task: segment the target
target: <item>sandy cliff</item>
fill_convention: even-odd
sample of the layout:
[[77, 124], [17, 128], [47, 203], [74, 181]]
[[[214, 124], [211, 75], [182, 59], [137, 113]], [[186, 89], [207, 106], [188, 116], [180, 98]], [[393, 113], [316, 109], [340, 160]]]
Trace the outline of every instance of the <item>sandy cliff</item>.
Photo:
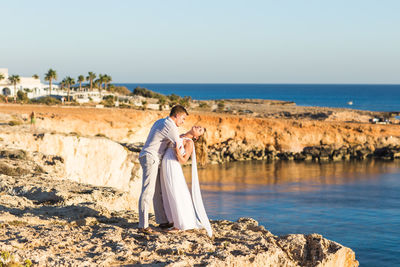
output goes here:
[[[329, 145], [337, 148], [345, 145], [368, 144], [375, 147], [400, 144], [400, 125], [378, 125], [366, 123], [365, 117], [359, 118], [356, 112], [343, 111], [334, 114], [324, 120], [268, 118], [257, 118], [246, 116], [238, 116], [216, 113], [203, 113], [193, 112], [187, 119], [184, 127], [182, 127], [181, 132], [188, 130], [192, 125], [199, 124], [207, 128], [209, 145], [221, 143], [229, 139], [240, 140], [256, 147], [262, 147], [273, 146], [276, 150], [297, 152], [308, 146]], [[167, 116], [168, 112], [110, 109], [79, 108], [71, 107], [66, 108], [39, 106], [22, 106], [0, 105], [1, 121], [6, 122], [13, 119], [26, 118], [32, 110], [36, 111], [38, 118], [37, 126], [47, 132], [75, 133], [82, 136], [89, 136], [104, 135], [113, 140], [127, 143], [144, 142], [152, 124], [155, 120]], [[351, 120], [356, 122], [346, 122]]]
[[131, 155], [119, 144], [104, 138], [88, 138], [55, 134], [40, 134], [39, 136], [29, 133], [17, 132], [1, 132], [0, 137], [4, 143], [10, 144], [14, 147], [34, 152], [35, 151], [48, 155], [54, 155], [59, 156], [64, 166], [65, 173], [63, 178], [69, 179], [78, 182], [102, 186], [110, 186], [119, 189], [124, 189], [129, 187], [131, 179], [133, 165]]

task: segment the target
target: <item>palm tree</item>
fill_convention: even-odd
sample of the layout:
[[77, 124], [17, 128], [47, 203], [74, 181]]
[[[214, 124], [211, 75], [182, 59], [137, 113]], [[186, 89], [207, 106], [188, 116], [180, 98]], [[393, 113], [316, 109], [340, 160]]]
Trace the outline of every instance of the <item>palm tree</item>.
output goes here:
[[51, 95], [52, 82], [53, 78], [55, 80], [57, 80], [57, 75], [56, 71], [50, 68], [46, 74], [45, 75], [45, 80], [48, 81], [49, 81], [49, 95]]
[[95, 84], [98, 85], [99, 95], [100, 93], [100, 97], [101, 99], [102, 84], [104, 83], [105, 79], [105, 75], [99, 74], [99, 77], [96, 81], [95, 79]]
[[104, 75], [104, 81], [105, 85], [104, 89], [107, 90], [108, 88], [108, 84], [112, 81], [112, 77], [108, 75]]
[[90, 81], [90, 89], [92, 92], [93, 86], [93, 81], [96, 77], [96, 74], [92, 72], [88, 72], [88, 76], [86, 78], [87, 81]]
[[39, 79], [39, 76], [36, 74], [35, 74], [31, 76], [35, 79]]
[[75, 80], [71, 77], [69, 76], [65, 78], [65, 82], [67, 86], [68, 90], [67, 93], [67, 98], [68, 100], [66, 101], [70, 101], [70, 91], [71, 85], [75, 84]]
[[105, 81], [105, 79], [106, 75], [99, 74], [100, 84], [101, 89], [103, 89], [103, 84]]
[[20, 76], [18, 75], [12, 75], [8, 77], [8, 79], [10, 82], [10, 83], [14, 85], [14, 99], [16, 99], [17, 93], [16, 86], [18, 82], [19, 84], [20, 80]]
[[101, 98], [101, 91], [100, 86], [101, 88], [100, 79], [101, 78], [99, 78], [95, 80], [94, 83], [97, 88], [98, 88], [100, 95]]
[[85, 80], [85, 77], [83, 75], [79, 75], [77, 80], [79, 84], [79, 90], [82, 91], [82, 82], [86, 81]]
[[60, 88], [62, 92], [66, 84], [66, 80], [64, 78], [60, 83]]
[[0, 75], [0, 83], [1, 81], [1, 80], [5, 79], [5, 77], [1, 72]]

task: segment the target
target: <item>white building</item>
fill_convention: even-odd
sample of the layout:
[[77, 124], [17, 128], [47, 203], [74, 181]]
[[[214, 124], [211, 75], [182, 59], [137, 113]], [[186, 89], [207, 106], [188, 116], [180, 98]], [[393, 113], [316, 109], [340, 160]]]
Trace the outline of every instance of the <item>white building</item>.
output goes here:
[[[8, 68], [0, 68], [0, 72], [4, 77], [4, 79], [0, 80], [0, 94], [13, 97], [19, 90], [26, 92], [29, 98], [35, 98], [48, 95], [48, 89], [49, 85], [41, 83], [40, 79], [38, 79], [31, 77], [20, 77], [20, 82], [16, 84], [16, 88], [12, 85], [8, 79], [9, 77]], [[58, 85], [52, 85], [52, 91], [54, 88], [54, 93], [58, 94]], [[53, 95], [53, 90], [52, 93]]]

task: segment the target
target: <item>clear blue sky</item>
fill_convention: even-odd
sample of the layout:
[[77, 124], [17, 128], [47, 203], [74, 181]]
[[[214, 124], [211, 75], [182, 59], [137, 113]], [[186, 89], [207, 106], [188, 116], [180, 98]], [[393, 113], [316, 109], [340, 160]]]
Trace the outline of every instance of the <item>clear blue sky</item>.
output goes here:
[[36, 73], [42, 76], [50, 67], [56, 69], [60, 79], [67, 75], [76, 76], [91, 71], [112, 75], [114, 82], [227, 83], [400, 83], [400, 0], [262, 0], [258, 1], [212, 0], [195, 1], [189, 0], [149, 0], [81, 1], [19, 0], [2, 2], [0, 9], [2, 25], [0, 35], [0, 67], [8, 67], [11, 74], [30, 76]]

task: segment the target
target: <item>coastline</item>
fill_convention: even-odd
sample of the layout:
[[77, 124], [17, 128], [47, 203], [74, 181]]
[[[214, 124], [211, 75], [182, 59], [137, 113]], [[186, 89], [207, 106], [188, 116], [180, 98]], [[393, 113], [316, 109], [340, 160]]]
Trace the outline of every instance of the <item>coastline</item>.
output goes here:
[[[196, 100], [222, 100], [228, 98], [243, 99], [247, 98], [256, 99], [278, 99], [282, 101], [293, 101], [299, 106], [313, 107], [314, 106], [340, 108], [350, 108], [360, 110], [389, 111], [400, 111], [400, 106], [394, 101], [398, 96], [400, 84], [362, 84], [352, 83], [348, 84], [344, 83], [340, 84], [318, 83], [311, 84], [305, 83], [293, 83], [289, 84], [279, 83], [272, 84], [258, 83], [219, 83], [215, 84], [211, 83], [201, 84], [197, 83], [155, 83], [118, 83], [133, 91], [135, 87], [140, 86], [167, 95], [174, 93], [182, 97], [189, 96]], [[386, 97], [381, 94], [385, 91], [389, 94]], [[349, 106], [348, 102], [354, 102]], [[373, 99], [373, 101], [368, 101], [368, 99]]]
[[[65, 238], [66, 233], [73, 233], [74, 238], [86, 243], [84, 247], [92, 257], [94, 264], [105, 262], [112, 264], [147, 263], [146, 258], [156, 251], [158, 256], [151, 259], [153, 264], [167, 257], [173, 257], [175, 261], [164, 264], [176, 264], [184, 262], [191, 264], [206, 263], [224, 267], [224, 262], [257, 264], [258, 260], [278, 259], [270, 265], [299, 265], [328, 266], [326, 259], [345, 260], [349, 264], [344, 266], [358, 266], [352, 251], [342, 247], [336, 247], [339, 254], [332, 253], [330, 249], [336, 243], [325, 239], [318, 235], [293, 235], [269, 238], [269, 232], [261, 227], [253, 219], [242, 219], [237, 222], [214, 221], [213, 225], [221, 234], [217, 243], [205, 240], [201, 232], [179, 234], [179, 240], [196, 240], [205, 246], [191, 250], [191, 246], [158, 252], [156, 248], [166, 245], [174, 237], [167, 237], [161, 241], [140, 235], [136, 229], [136, 213], [137, 199], [140, 192], [140, 168], [137, 158], [139, 149], [153, 121], [167, 115], [168, 111], [148, 111], [107, 108], [103, 109], [76, 107], [55, 107], [28, 105], [0, 105], [1, 140], [3, 169], [1, 179], [5, 193], [22, 187], [21, 195], [5, 194], [1, 216], [4, 233], [8, 231], [15, 242], [7, 249], [21, 258], [28, 257], [45, 264], [69, 262], [64, 256], [54, 256], [72, 245], [78, 252], [79, 244], [65, 242], [58, 250], [50, 251], [45, 244], [50, 244], [48, 239], [38, 239], [34, 237], [39, 232], [57, 231]], [[270, 160], [284, 159], [291, 160], [290, 155], [295, 155], [314, 144], [310, 159], [319, 162], [324, 160], [317, 146], [332, 147], [371, 145], [375, 148], [399, 145], [400, 125], [379, 125], [358, 121], [347, 122], [342, 119], [350, 115], [339, 112], [323, 120], [315, 119], [260, 118], [249, 115], [236, 115], [223, 113], [192, 111], [186, 123], [188, 128], [193, 124], [203, 124], [211, 134], [209, 138], [210, 151], [230, 160], [245, 160], [249, 159]], [[107, 242], [114, 242], [109, 253], [95, 246], [85, 233], [96, 236], [100, 232], [105, 233]], [[33, 134], [28, 125], [27, 116], [33, 109], [37, 115], [37, 133]], [[4, 155], [15, 155], [15, 150], [23, 150], [27, 156], [18, 168], [14, 168], [18, 157]], [[269, 251], [256, 250], [253, 239], [264, 241]], [[24, 254], [21, 248], [31, 239], [37, 240], [29, 251]], [[262, 148], [267, 158], [255, 154], [241, 158], [244, 154]], [[319, 255], [314, 263], [304, 262], [310, 253]], [[245, 244], [249, 249], [246, 255], [237, 252], [245, 248], [233, 244]], [[139, 244], [154, 244], [153, 250], [148, 250]], [[137, 251], [127, 258], [121, 255], [127, 251]], [[188, 258], [184, 255], [193, 253], [203, 256]], [[26, 232], [25, 238], [17, 238], [16, 233]], [[274, 151], [275, 159], [268, 159], [269, 151]], [[124, 238], [131, 241], [121, 247], [117, 244], [124, 243]], [[102, 181], [94, 177], [113, 177]], [[77, 253], [75, 260], [82, 258], [84, 254]], [[20, 122], [13, 126], [9, 125], [11, 121]], [[213, 245], [212, 251], [203, 250]], [[252, 232], [251, 237], [246, 233], [246, 229]], [[322, 253], [314, 251], [317, 246]], [[72, 214], [78, 210], [78, 217]], [[37, 247], [45, 247], [38, 252]], [[227, 234], [234, 233], [235, 238]], [[112, 172], [118, 168], [120, 172]], [[38, 192], [33, 194], [23, 192]], [[117, 235], [117, 240], [111, 239]], [[107, 155], [114, 159], [107, 159]]]
[[[314, 161], [318, 162], [376, 158], [390, 160], [400, 157], [400, 124], [373, 124], [368, 121], [382, 113], [338, 109], [314, 108], [315, 115], [320, 113], [320, 117], [303, 116], [304, 110], [290, 113], [291, 117], [281, 114], [283, 110], [291, 107], [285, 105], [280, 107], [270, 116], [261, 118], [253, 114], [241, 115], [203, 111], [197, 109], [193, 110], [181, 132], [188, 130], [193, 125], [198, 124], [207, 128], [208, 135], [207, 140], [209, 148], [209, 162], [214, 164], [231, 161], [254, 160], [285, 160]], [[14, 119], [22, 123], [27, 123], [27, 114], [34, 110], [37, 115], [37, 126], [39, 132], [56, 133], [88, 137], [93, 136], [102, 136], [121, 144], [134, 151], [139, 151], [153, 122], [158, 119], [168, 115], [168, 111], [140, 110], [109, 108], [98, 109], [90, 107], [61, 107], [30, 105], [0, 105], [0, 120], [6, 124]]]
[[398, 32], [400, 1], [345, 1], [281, 1], [225, 2], [217, 1], [158, 1], [77, 2], [50, 4], [43, 1], [31, 2], [6, 1], [2, 4], [4, 27], [0, 74], [0, 267], [44, 267], [51, 266], [92, 267], [242, 267], [351, 267], [400, 266], [400, 40]]
[[[276, 236], [250, 218], [240, 218], [236, 221], [218, 220], [211, 221], [214, 233], [213, 237], [209, 238], [204, 230], [181, 231], [177, 233], [161, 233], [161, 235], [147, 235], [138, 231], [138, 215], [133, 206], [130, 192], [119, 190], [112, 187], [89, 185], [85, 183], [79, 183], [60, 177], [59, 169], [65, 164], [58, 157], [37, 152], [12, 149], [2, 146], [1, 171], [8, 170], [7, 174], [0, 174], [0, 242], [3, 255], [10, 255], [11, 262], [30, 262], [38, 266], [60, 265], [111, 266], [142, 265], [173, 266], [230, 266], [235, 265], [258, 266], [338, 266], [350, 267], [358, 266], [354, 251], [317, 234], [292, 234]], [[154, 216], [150, 216], [150, 225], [155, 225]]]

